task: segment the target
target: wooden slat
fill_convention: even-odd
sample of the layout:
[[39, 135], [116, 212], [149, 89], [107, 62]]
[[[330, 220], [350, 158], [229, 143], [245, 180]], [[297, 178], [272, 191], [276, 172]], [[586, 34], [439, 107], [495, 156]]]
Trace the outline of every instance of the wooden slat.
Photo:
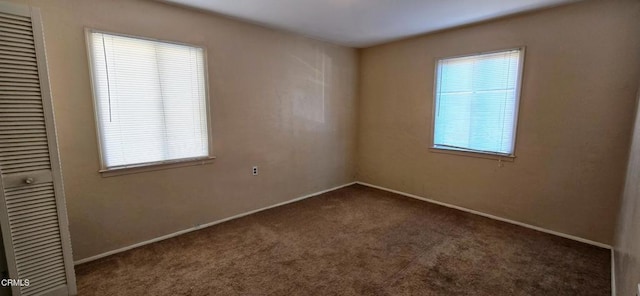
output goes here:
[[0, 143], [0, 152], [3, 148], [18, 147], [35, 147], [46, 146], [47, 142], [43, 139], [39, 138], [16, 138], [12, 139], [6, 139], [1, 142]]
[[7, 155], [25, 154], [30, 153], [41, 153], [48, 152], [48, 148], [45, 143], [39, 144], [33, 144], [34, 142], [29, 145], [27, 145], [31, 143], [4, 143], [0, 145], [0, 155], [6, 154]]
[[50, 163], [48, 157], [44, 158], [45, 157], [36, 159], [32, 161], [16, 160], [4, 161], [0, 161], [0, 166], [3, 171], [12, 171], [12, 173], [31, 171], [41, 169], [40, 167], [45, 166], [46, 168], [50, 168]]
[[18, 256], [16, 256], [16, 259], [20, 260], [28, 258], [39, 258], [42, 256], [48, 256], [62, 251], [61, 247], [59, 246], [54, 245], [49, 247], [25, 253]]
[[[1, 34], [0, 32], [0, 41], [3, 41], [15, 44], [22, 44], [18, 47], [27, 47], [33, 48], [34, 46], [34, 42], [32, 39], [30, 40], [19, 37], [8, 36], [8, 34]], [[25, 45], [23, 46], [22, 45], [23, 43]]]
[[32, 245], [21, 247], [14, 248], [15, 253], [18, 254], [23, 254], [27, 253], [32, 252], [53, 246], [59, 246], [60, 240], [50, 239], [48, 240], [43, 242], [37, 245]]
[[45, 145], [40, 145], [38, 146], [18, 146], [0, 147], [0, 155], [8, 156], [23, 155], [41, 154], [45, 153], [48, 154], [48, 147]]
[[5, 139], [11, 139], [30, 136], [34, 138], [46, 137], [46, 132], [45, 128], [41, 127], [20, 127], [12, 128], [4, 127], [0, 126], [0, 140]]
[[[50, 196], [54, 195], [54, 189], [50, 187], [45, 187], [43, 188], [31, 188], [33, 191], [21, 192], [17, 192], [11, 196], [11, 198], [7, 200], [7, 206], [18, 207], [21, 203], [33, 201], [38, 200], [38, 198], [42, 199], [44, 197], [46, 201]], [[8, 189], [19, 189], [34, 187], [37, 185], [28, 185], [26, 186], [10, 188]]]
[[53, 256], [43, 260], [33, 261], [29, 262], [29, 261], [25, 262], [19, 266], [18, 271], [23, 274], [29, 273], [33, 273], [39, 269], [45, 268], [49, 266], [55, 265], [57, 264], [51, 264], [54, 263], [58, 262], [63, 261], [62, 256]]
[[[66, 286], [67, 283], [66, 278], [57, 279], [39, 283], [39, 285], [31, 285], [27, 287], [20, 287], [22, 296], [30, 296], [41, 295], [41, 293], [57, 293], [54, 295], [59, 295], [60, 291], [67, 291]], [[51, 292], [55, 290], [57, 292]]]
[[0, 103], [0, 110], [1, 116], [12, 117], [38, 117], [43, 118], [43, 109], [36, 106], [32, 109], [24, 108], [24, 106], [13, 106], [5, 104]]
[[[13, 207], [17, 207], [11, 211], [11, 216], [15, 217], [17, 215], [24, 213], [30, 213], [42, 210], [46, 207], [56, 204], [54, 199], [50, 198], [54, 195], [51, 193], [46, 193], [41, 196], [49, 195], [49, 196], [40, 200], [35, 199], [31, 199], [27, 200], [28, 204], [22, 205], [23, 200], [18, 200], [21, 201], [17, 203], [13, 203]], [[20, 208], [15, 206], [20, 205]]]
[[0, 73], [18, 73], [27, 74], [38, 75], [37, 67], [34, 63], [34, 65], [23, 64], [7, 63], [3, 63], [5, 64], [0, 64]]
[[[52, 261], [43, 266], [38, 266], [38, 268], [33, 270], [23, 271], [21, 277], [25, 278], [29, 278], [30, 282], [32, 281], [35, 283], [44, 283], [49, 282], [53, 280], [57, 281], [65, 278], [64, 268], [64, 264], [53, 264], [59, 262], [55, 261]], [[55, 255], [62, 256], [62, 253], [58, 254], [53, 254]]]
[[41, 203], [52, 202], [56, 203], [55, 202], [54, 200], [49, 201], [48, 199], [43, 201], [41, 197], [43, 196], [41, 195], [47, 195], [47, 194], [51, 195], [55, 194], [53, 190], [46, 190], [48, 191], [44, 191], [37, 195], [26, 196], [18, 199], [13, 199], [11, 203], [7, 202], [7, 205], [12, 207], [16, 209], [18, 209], [22, 207], [26, 207], [37, 204]]
[[54, 256], [40, 260], [30, 260], [28, 259], [22, 263], [18, 270], [22, 273], [32, 273], [37, 270], [46, 266], [51, 265], [52, 262], [56, 262], [62, 260], [62, 256]]
[[59, 238], [60, 235], [58, 225], [52, 225], [52, 227], [45, 229], [41, 229], [35, 232], [22, 234], [12, 233], [12, 236], [16, 242], [24, 242], [24, 244], [30, 244], [41, 240], [44, 238], [50, 237], [52, 238], [54, 237]]
[[[57, 233], [49, 234], [39, 237], [28, 240], [26, 240], [14, 241], [14, 246], [16, 250], [27, 247], [31, 248], [32, 247], [36, 247], [47, 243], [53, 241], [58, 241], [60, 240], [60, 236], [59, 232]], [[26, 215], [36, 215], [36, 213], [30, 213]]]
[[26, 23], [12, 20], [4, 19], [0, 17], [0, 26], [3, 27], [21, 30], [28, 30], [32, 27], [30, 23]]
[[30, 191], [21, 191], [13, 193], [7, 200], [8, 205], [19, 203], [26, 199], [32, 199], [36, 197], [41, 197], [45, 195], [53, 195], [55, 190], [51, 187], [34, 187], [37, 185], [30, 185], [32, 186], [18, 188], [20, 189], [32, 187]]
[[7, 112], [3, 112], [0, 110], [1, 117], [0, 118], [0, 122], [12, 122], [16, 123], [35, 122], [44, 122], [44, 120], [43, 116], [37, 116], [40, 114], [35, 113], [34, 117], [33, 114], [27, 113]]
[[38, 190], [41, 188], [53, 188], [53, 184], [50, 182], [47, 183], [35, 184], [28, 187], [18, 188], [5, 188], [5, 192], [10, 195], [13, 196], [13, 194], [16, 194], [28, 192], [33, 192]]
[[27, 125], [28, 126], [0, 126], [0, 139], [7, 138], [11, 138], [21, 136], [27, 136], [27, 134], [33, 134], [33, 137], [40, 136], [45, 136], [46, 130], [44, 126], [35, 125], [31, 126]]
[[16, 96], [4, 95], [0, 95], [0, 101], [4, 104], [31, 104], [35, 105], [42, 106], [41, 96]]
[[48, 234], [49, 233], [58, 232], [59, 230], [58, 225], [56, 224], [50, 224], [45, 227], [36, 229], [32, 229], [28, 232], [17, 232], [13, 234], [13, 238], [16, 240], [30, 239], [33, 238], [41, 237]]
[[[14, 203], [10, 204], [12, 206], [16, 208], [14, 209], [18, 209], [22, 207], [27, 207], [38, 204], [52, 202], [50, 203], [55, 203], [54, 199], [50, 201], [49, 200], [43, 201], [40, 196], [30, 196], [32, 197], [23, 198], [18, 200], [14, 200]], [[54, 192], [52, 191], [48, 193], [45, 194], [53, 194]]]
[[[28, 278], [35, 283], [43, 283], [51, 281], [53, 279], [59, 280], [65, 278], [64, 268], [64, 264], [54, 264], [59, 262], [58, 261], [54, 261], [48, 262], [44, 265], [35, 267], [38, 269], [24, 270], [19, 274], [24, 278]], [[62, 257], [62, 253], [56, 254], [50, 257], [56, 257], [55, 255]]]
[[[6, 197], [7, 205], [18, 202], [22, 199], [37, 196], [49, 196], [45, 194], [53, 194], [54, 188], [50, 181], [44, 183], [34, 184], [27, 186], [10, 188], [6, 188], [5, 191], [9, 195]], [[12, 176], [4, 176], [6, 180], [6, 178], [10, 178]]]
[[[8, 46], [24, 48], [33, 48], [33, 44], [28, 44], [15, 39], [3, 37], [0, 36], [0, 44], [3, 44]], [[4, 57], [3, 55], [2, 59], [5, 59], [5, 56]], [[6, 56], [7, 57], [12, 57], [10, 56]]]
[[11, 225], [18, 224], [22, 224], [35, 219], [45, 218], [52, 217], [57, 217], [57, 213], [46, 213], [39, 217], [31, 217], [33, 216], [25, 217], [13, 217], [11, 221]]
[[32, 90], [28, 91], [21, 89], [8, 90], [2, 89], [4, 90], [0, 90], [0, 95], [13, 96], [19, 97], [20, 96], [40, 96], [41, 94], [39, 90], [39, 89]]
[[0, 140], [8, 139], [27, 138], [37, 138], [46, 137], [46, 129], [42, 127], [38, 126], [31, 127], [17, 128], [23, 130], [14, 130], [13, 128], [0, 126]]
[[41, 164], [37, 165], [33, 165], [29, 167], [24, 167], [14, 168], [4, 169], [3, 171], [8, 174], [24, 172], [35, 171], [45, 169], [49, 169], [51, 168], [49, 164]]
[[[20, 75], [24, 75], [23, 77], [16, 75], [7, 76], [3, 75], [0, 72], [0, 83], [4, 84], [8, 84], [25, 86], [38, 87], [39, 89], [39, 81], [37, 77], [29, 77], [25, 75], [23, 74], [18, 74]], [[1, 100], [0, 104], [2, 104]]]
[[5, 128], [14, 126], [31, 127], [31, 126], [36, 127], [41, 126], [44, 122], [43, 118], [42, 120], [35, 121], [37, 120], [25, 121], [8, 121], [0, 120], [0, 127]]
[[7, 138], [0, 142], [0, 147], [4, 147], [4, 145], [15, 145], [19, 144], [24, 145], [33, 145], [29, 142], [41, 142], [46, 143], [46, 139], [45, 139], [38, 137], [34, 137], [30, 135], [25, 134], [21, 134], [19, 135], [14, 136], [16, 137]]
[[24, 86], [16, 84], [12, 85], [6, 85], [1, 88], [2, 90], [1, 94], [5, 92], [13, 92], [18, 94], [19, 95], [24, 95], [24, 93], [33, 93], [40, 94], [40, 89], [39, 85], [33, 86], [34, 85], [28, 86]]
[[0, 103], [0, 112], [1, 116], [18, 117], [25, 116], [29, 117], [40, 116], [44, 116], [44, 111], [40, 108], [29, 108], [24, 105], [19, 105], [19, 106], [3, 104]]
[[25, 156], [36, 157], [40, 157], [44, 155], [49, 156], [49, 151], [45, 148], [39, 147], [39, 149], [21, 149], [7, 150], [3, 151], [3, 149], [0, 149], [0, 158], [3, 159], [14, 159], [13, 157]]
[[18, 50], [12, 49], [14, 50], [4, 50], [0, 48], [0, 57], [6, 57], [13, 56], [22, 57], [26, 57], [30, 59], [28, 60], [34, 60], [37, 58], [36, 57], [35, 53], [25, 52]]
[[[19, 66], [24, 66], [30, 69], [33, 67], [37, 67], [37, 63], [33, 61], [23, 61], [11, 59], [5, 59], [1, 57], [0, 58], [0, 64], [4, 64], [4, 66], [7, 66], [14, 65], [14, 67]], [[8, 44], [6, 45], [10, 45], [12, 44]]]
[[[42, 183], [44, 184], [29, 185], [21, 187], [14, 188], [8, 188], [6, 191], [13, 189], [13, 191], [7, 199], [7, 207], [9, 208], [9, 212], [13, 212], [21, 209], [24, 207], [28, 207], [32, 204], [35, 204], [39, 202], [55, 202], [55, 199], [50, 198], [54, 195], [53, 187], [48, 183]], [[37, 186], [39, 185], [49, 185], [47, 186]]]
[[5, 139], [11, 139], [22, 136], [27, 136], [31, 135], [33, 138], [40, 137], [46, 137], [46, 130], [43, 126], [39, 126], [31, 125], [33, 126], [26, 125], [28, 126], [0, 126], [0, 140]]
[[3, 168], [3, 172], [5, 172], [8, 174], [18, 173], [25, 172], [41, 170], [45, 169], [49, 169], [51, 168], [49, 162], [43, 162], [45, 161], [41, 162], [33, 163], [32, 164], [20, 166], [7, 166]]
[[26, 22], [15, 20], [3, 18], [0, 15], [0, 26], [2, 27], [15, 29], [20, 30], [32, 30], [32, 26], [30, 22]]
[[[36, 217], [42, 214], [51, 213], [56, 210], [55, 203], [54, 206], [46, 205], [47, 206], [42, 206], [30, 209], [21, 210], [17, 211], [14, 213], [9, 214], [10, 218], [17, 217], [23, 218], [30, 217]], [[18, 242], [23, 244], [23, 241]]]
[[29, 17], [11, 14], [0, 12], [0, 19], [6, 19], [18, 21], [26, 23], [31, 24], [31, 20]]
[[29, 42], [29, 44], [34, 44], [34, 42], [32, 34], [24, 34], [13, 32], [9, 32], [5, 30], [0, 30], [0, 37], [12, 38], [15, 39], [20, 40], [24, 40], [25, 42]]
[[[53, 261], [43, 262], [43, 265], [37, 265], [32, 267], [28, 269], [19, 270], [19, 274], [24, 278], [29, 278], [30, 281], [37, 282], [46, 282], [53, 278], [65, 278], [64, 269], [64, 264], [55, 264], [61, 260], [51, 260]], [[58, 257], [62, 258], [62, 253], [58, 254], [53, 254], [52, 258]]]
[[28, 230], [32, 228], [38, 228], [49, 223], [53, 223], [56, 222], [57, 224], [57, 216], [47, 216], [49, 217], [44, 217], [23, 222], [24, 223], [16, 223], [12, 224], [12, 229], [14, 229], [17, 231], [24, 230]]
[[10, 79], [22, 79], [25, 81], [39, 81], [39, 76], [38, 76], [36, 71], [29, 73], [29, 71], [22, 71], [20, 72], [16, 71], [6, 72], [2, 72], [2, 69], [0, 69], [0, 79], [4, 81], [10, 81]]
[[4, 112], [2, 110], [10, 111], [19, 110], [33, 110], [31, 112], [40, 113], [44, 112], [43, 107], [38, 101], [26, 100], [13, 100], [10, 102], [7, 100], [4, 101], [0, 100], [0, 112]]
[[31, 30], [27, 29], [23, 29], [25, 28], [21, 26], [0, 26], [0, 31], [2, 32], [6, 32], [10, 33], [26, 35], [27, 36], [31, 36], [31, 38], [33, 38], [33, 34], [32, 34]]
[[68, 293], [68, 284], [66, 279], [61, 279], [55, 281], [47, 282], [46, 285], [42, 285], [34, 286], [30, 285], [29, 287], [20, 287], [22, 296], [39, 296], [45, 293], [50, 293], [53, 295], [63, 295], [60, 293]]
[[0, 86], [2, 86], [2, 88], [7, 89], [11, 87], [15, 87], [21, 89], [25, 87], [28, 87], [36, 89], [39, 91], [40, 89], [39, 81], [36, 79], [35, 81], [32, 79], [17, 78], [13, 77], [4, 77], [0, 74]]
[[23, 221], [14, 221], [11, 225], [11, 229], [17, 231], [26, 231], [33, 228], [40, 228], [48, 224], [57, 224], [58, 220], [57, 216], [50, 213], [45, 216], [27, 220]]
[[[52, 245], [44, 245], [38, 248], [31, 249], [27, 251], [23, 254], [35, 253], [43, 251], [41, 250], [51, 249], [49, 248], [61, 247], [54, 244]], [[39, 226], [37, 227], [30, 225], [32, 227], [15, 228], [15, 231], [32, 231], [37, 230], [44, 226], [45, 225], [39, 224], [34, 224]], [[57, 225], [57, 219], [50, 217], [51, 218], [47, 221], [48, 225]], [[12, 228], [13, 232], [14, 228]]]
[[7, 164], [17, 164], [15, 165], [21, 164], [28, 165], [29, 163], [43, 161], [48, 161], [49, 159], [49, 154], [47, 153], [45, 154], [36, 154], [32, 156], [26, 155], [18, 155], [4, 156], [0, 156], [0, 165], [2, 165], [2, 163]]
[[62, 254], [56, 254], [59, 256], [51, 256], [48, 258], [42, 259], [38, 261], [27, 261], [28, 264], [25, 264], [18, 269], [20, 275], [31, 280], [31, 277], [38, 277], [42, 278], [45, 276], [41, 276], [47, 272], [47, 271], [58, 270], [61, 266], [64, 270], [64, 265], [59, 263], [63, 261]]
[[[36, 61], [37, 61], [35, 56], [11, 55], [2, 54], [1, 56], [0, 54], [0, 59], [2, 59], [8, 61], [20, 62], [31, 63], [36, 63]], [[0, 38], [0, 42], [2, 42], [2, 38]]]

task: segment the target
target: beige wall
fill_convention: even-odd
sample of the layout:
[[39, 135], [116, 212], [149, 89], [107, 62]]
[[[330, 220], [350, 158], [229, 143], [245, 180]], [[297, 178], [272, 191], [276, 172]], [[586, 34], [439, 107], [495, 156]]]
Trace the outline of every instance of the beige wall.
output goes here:
[[[640, 77], [640, 1], [589, 1], [534, 13], [419, 37], [366, 49], [361, 52], [357, 176], [358, 180], [464, 207], [606, 244], [612, 243], [619, 200], [623, 186], [637, 88]], [[430, 152], [434, 71], [434, 58], [522, 46], [526, 46], [526, 51], [515, 161], [500, 168], [495, 160], [468, 157]]]
[[618, 221], [618, 226], [614, 245], [615, 259], [615, 272], [617, 295], [636, 295], [638, 287], [640, 283], [640, 104], [638, 104], [638, 110], [636, 114], [636, 118], [627, 172], [627, 176]]
[[[176, 7], [153, 1], [67, 0], [14, 1], [20, 3], [27, 3], [42, 9], [49, 68], [62, 163], [74, 256], [77, 260], [154, 238], [354, 181], [355, 117], [357, 66], [357, 51], [196, 11]], [[84, 27], [202, 45], [208, 49], [208, 57], [213, 123], [214, 153], [217, 158], [212, 164], [104, 178], [98, 173], [99, 162], [89, 73], [85, 48]], [[252, 165], [260, 166], [260, 175], [255, 177], [250, 174]]]

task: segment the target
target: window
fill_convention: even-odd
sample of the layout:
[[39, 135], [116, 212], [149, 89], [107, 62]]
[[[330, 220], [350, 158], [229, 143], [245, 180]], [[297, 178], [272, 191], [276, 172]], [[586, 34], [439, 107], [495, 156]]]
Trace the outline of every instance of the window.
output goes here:
[[520, 79], [522, 70], [523, 48], [504, 51], [460, 57], [442, 59], [438, 61], [436, 77], [433, 148], [451, 150], [486, 153], [509, 156], [513, 156], [517, 115]]
[[123, 168], [207, 158], [209, 157], [208, 101], [206, 87], [206, 68], [203, 48], [179, 44], [91, 31], [86, 32], [93, 78], [94, 98], [103, 170]]

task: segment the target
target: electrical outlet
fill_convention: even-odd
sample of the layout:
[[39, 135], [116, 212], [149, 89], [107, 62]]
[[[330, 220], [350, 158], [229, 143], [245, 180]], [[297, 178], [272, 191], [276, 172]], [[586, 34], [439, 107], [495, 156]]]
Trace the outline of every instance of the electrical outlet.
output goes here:
[[258, 175], [258, 166], [253, 166], [252, 169], [252, 175], [254, 176]]

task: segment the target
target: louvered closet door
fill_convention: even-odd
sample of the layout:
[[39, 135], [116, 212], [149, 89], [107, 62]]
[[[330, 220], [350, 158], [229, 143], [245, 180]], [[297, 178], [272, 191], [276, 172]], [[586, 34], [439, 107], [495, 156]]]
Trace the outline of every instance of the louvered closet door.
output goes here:
[[0, 218], [10, 278], [15, 279], [29, 280], [29, 285], [11, 287], [14, 295], [67, 295], [76, 293], [75, 282], [64, 199], [52, 112], [41, 27], [38, 11], [32, 8], [0, 3], [0, 165], [2, 204]]

